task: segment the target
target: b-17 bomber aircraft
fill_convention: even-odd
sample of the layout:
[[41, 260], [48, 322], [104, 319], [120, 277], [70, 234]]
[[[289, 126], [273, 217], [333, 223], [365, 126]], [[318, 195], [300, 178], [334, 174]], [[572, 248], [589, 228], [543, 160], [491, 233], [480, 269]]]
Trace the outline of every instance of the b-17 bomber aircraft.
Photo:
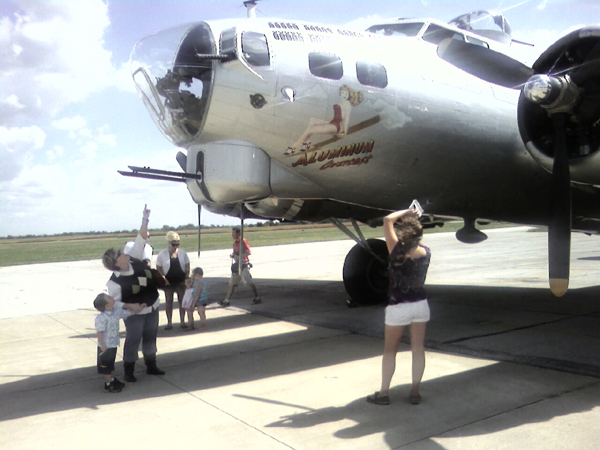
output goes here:
[[[396, 19], [377, 24], [364, 31], [302, 21], [256, 19], [250, 1], [248, 18], [198, 22], [163, 31], [138, 42], [131, 55], [133, 78], [148, 111], [165, 137], [185, 151], [176, 155], [183, 172], [135, 167], [121, 174], [185, 182], [194, 202], [211, 212], [238, 217], [313, 222], [329, 219], [358, 242], [345, 259], [343, 271], [344, 285], [354, 303], [369, 304], [385, 299], [387, 250], [384, 241], [364, 238], [357, 223], [379, 226], [390, 211], [404, 208], [417, 198], [425, 211], [420, 220], [427, 228], [451, 219], [462, 218], [465, 224], [456, 237], [463, 242], [476, 243], [487, 237], [475, 228], [476, 220], [494, 220], [548, 227], [550, 290], [561, 297], [568, 288], [571, 231], [600, 234], [600, 25], [586, 27], [564, 36], [544, 51], [531, 68], [508, 56], [512, 42], [510, 26], [504, 16], [481, 11], [465, 14], [447, 23], [435, 20]], [[348, 220], [354, 225], [354, 233], [344, 225]]]

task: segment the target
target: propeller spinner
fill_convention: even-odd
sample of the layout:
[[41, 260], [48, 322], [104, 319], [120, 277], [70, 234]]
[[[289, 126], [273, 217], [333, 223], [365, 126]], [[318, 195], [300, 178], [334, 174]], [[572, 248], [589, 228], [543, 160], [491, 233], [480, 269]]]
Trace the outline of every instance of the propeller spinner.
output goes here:
[[552, 292], [559, 297], [565, 294], [568, 288], [569, 276], [571, 228], [571, 180], [569, 159], [589, 154], [591, 146], [597, 149], [600, 145], [600, 63], [600, 25], [583, 28], [568, 34], [551, 45], [530, 68], [508, 56], [483, 47], [456, 40], [449, 40], [438, 47], [438, 56], [462, 70], [488, 82], [515, 89], [522, 89], [518, 110], [520, 131], [523, 137], [528, 134], [528, 127], [537, 131], [545, 129], [544, 139], [552, 148], [550, 152], [553, 159], [548, 228], [548, 250], [550, 287]]

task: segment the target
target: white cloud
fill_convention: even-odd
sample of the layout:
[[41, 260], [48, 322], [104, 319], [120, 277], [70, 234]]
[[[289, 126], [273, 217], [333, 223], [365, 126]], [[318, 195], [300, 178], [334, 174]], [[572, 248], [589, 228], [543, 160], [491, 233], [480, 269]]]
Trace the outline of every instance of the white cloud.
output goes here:
[[111, 134], [104, 134], [103, 130], [99, 130], [100, 133], [97, 138], [97, 141], [102, 144], [112, 147], [114, 147], [117, 145], [116, 140], [116, 136]]
[[111, 52], [104, 49], [103, 35], [109, 24], [107, 5], [101, 0], [45, 0], [12, 2], [18, 9], [13, 15], [3, 17], [0, 21], [0, 58], [3, 62], [3, 70], [0, 76], [3, 94], [0, 100], [0, 123], [10, 123], [21, 118], [36, 119], [54, 116], [66, 106], [84, 100], [92, 93], [114, 84], [112, 80], [116, 72], [111, 62]]
[[25, 106], [21, 104], [17, 96], [13, 94], [10, 94], [12, 95], [8, 95], [5, 99], [0, 99], [0, 103], [4, 103], [9, 107], [13, 109], [21, 109]]
[[548, 2], [548, 0], [543, 0], [537, 5], [537, 9], [539, 10], [543, 10], [546, 9]]
[[62, 118], [58, 120], [53, 120], [52, 124], [56, 129], [68, 131], [73, 130], [79, 130], [85, 127], [87, 123], [85, 119], [79, 115], [69, 118]]
[[[4, 185], [0, 193], [2, 216], [8, 223], [4, 227], [9, 235], [46, 234], [58, 233], [61, 227], [66, 225], [61, 218], [65, 210], [71, 210], [69, 193], [83, 188], [72, 174], [67, 172], [57, 164], [52, 165], [35, 165], [26, 167], [14, 181]], [[69, 204], [69, 208], [65, 208], [65, 204]]]
[[47, 157], [49, 161], [53, 161], [58, 158], [63, 156], [64, 154], [64, 149], [63, 147], [59, 145], [55, 145], [52, 150], [47, 150], [46, 153]]
[[[0, 180], [3, 189], [23, 188], [22, 180], [17, 183], [20, 172], [39, 160], [34, 158], [35, 151], [41, 150], [50, 164], [59, 160], [64, 163], [70, 161], [81, 168], [92, 161], [106, 148], [116, 148], [117, 139], [107, 125], [95, 128], [90, 126], [82, 113], [60, 118], [61, 112], [71, 105], [84, 103], [90, 95], [109, 87], [132, 92], [134, 88], [127, 66], [113, 67], [112, 53], [105, 49], [104, 35], [110, 23], [107, 3], [102, 0], [13, 0], [0, 20], [0, 59], [2, 66], [0, 73], [0, 123], [5, 127], [0, 130], [0, 154], [2, 161]], [[63, 131], [63, 142], [54, 142], [51, 138], [57, 137]], [[43, 148], [45, 140], [57, 144], [50, 148]], [[35, 122], [36, 127], [24, 126]], [[64, 138], [71, 140], [74, 145], [70, 145]]]
[[[70, 166], [48, 165], [27, 166], [16, 179], [9, 183], [4, 183], [0, 195], [0, 215], [3, 219], [1, 235], [51, 234], [66, 232], [98, 230], [131, 230], [139, 227], [140, 213], [146, 203], [152, 210], [151, 227], [159, 228], [165, 225], [177, 226], [186, 223], [196, 223], [196, 206], [191, 200], [184, 184], [126, 177], [119, 174], [117, 168], [126, 168], [131, 161], [127, 155], [117, 156], [112, 152], [104, 158], [96, 158], [94, 164], [80, 164], [74, 163]], [[147, 162], [150, 166], [179, 171], [173, 155], [177, 152], [166, 143], [148, 153], [153, 155]], [[215, 218], [206, 212], [203, 216], [205, 223], [215, 223]], [[85, 151], [94, 152], [93, 146], [88, 146]], [[54, 147], [57, 154], [64, 150]], [[218, 224], [224, 220], [218, 215]]]
[[81, 138], [89, 139], [92, 138], [92, 133], [90, 129], [88, 128], [83, 128], [79, 130], [78, 137]]
[[111, 75], [110, 81], [111, 85], [117, 88], [122, 91], [134, 93], [137, 93], [133, 79], [131, 74], [131, 70], [128, 63], [125, 63], [113, 73]]
[[43, 130], [36, 126], [24, 127], [13, 127], [9, 128], [0, 126], [0, 159], [2, 163], [0, 166], [0, 182], [8, 181], [16, 178], [20, 172], [31, 159], [34, 152], [42, 148], [46, 139], [46, 135]]
[[79, 152], [83, 158], [77, 159], [76, 164], [81, 165], [88, 163], [91, 160], [95, 160], [97, 153], [99, 147], [97, 143], [91, 141], [86, 143], [80, 147]]
[[43, 209], [49, 200], [58, 195], [66, 188], [66, 181], [68, 178], [59, 165], [51, 165], [47, 166], [35, 165], [34, 166], [26, 167], [13, 182], [4, 186], [1, 193], [3, 200], [3, 217], [10, 221], [16, 216], [24, 218], [27, 220], [34, 220], [34, 214], [41, 207]]
[[[66, 132], [69, 139], [73, 140], [78, 147], [78, 154], [74, 159], [79, 166], [96, 158], [97, 153], [101, 146], [115, 147], [117, 143], [117, 139], [114, 134], [110, 134], [108, 125], [104, 125], [94, 130], [90, 129], [87, 125], [87, 121], [79, 115], [72, 117], [66, 117], [52, 121], [52, 126], [57, 129]], [[49, 160], [53, 160], [56, 156], [61, 156], [57, 153], [50, 151], [48, 152]]]

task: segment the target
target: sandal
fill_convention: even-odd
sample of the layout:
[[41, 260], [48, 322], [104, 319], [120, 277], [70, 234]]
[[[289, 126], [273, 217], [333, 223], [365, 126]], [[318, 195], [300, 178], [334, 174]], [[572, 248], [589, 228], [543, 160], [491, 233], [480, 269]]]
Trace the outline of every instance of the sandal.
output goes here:
[[170, 330], [172, 329], [172, 325], [170, 324], [169, 324], [163, 328], [165, 329], [163, 330]]
[[413, 405], [419, 405], [422, 399], [421, 395], [417, 394], [418, 395], [412, 395], [412, 393], [409, 397], [409, 402]]
[[372, 395], [367, 396], [366, 401], [373, 404], [382, 405], [389, 405], [390, 401], [389, 396], [381, 396], [380, 397], [379, 392], [376, 392]]
[[186, 329], [184, 328], [188, 328], [188, 325], [184, 323], [181, 323], [181, 328]]

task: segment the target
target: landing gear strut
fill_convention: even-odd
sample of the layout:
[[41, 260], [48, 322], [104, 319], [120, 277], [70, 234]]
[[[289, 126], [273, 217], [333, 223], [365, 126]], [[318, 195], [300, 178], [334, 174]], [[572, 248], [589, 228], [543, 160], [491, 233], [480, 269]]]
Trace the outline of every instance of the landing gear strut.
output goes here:
[[388, 252], [386, 243], [382, 240], [376, 239], [365, 239], [355, 221], [351, 220], [358, 238], [337, 219], [329, 219], [341, 230], [358, 243], [347, 254], [343, 269], [343, 279], [345, 288], [350, 298], [346, 303], [350, 307], [381, 304], [387, 299], [388, 281], [387, 264]]

